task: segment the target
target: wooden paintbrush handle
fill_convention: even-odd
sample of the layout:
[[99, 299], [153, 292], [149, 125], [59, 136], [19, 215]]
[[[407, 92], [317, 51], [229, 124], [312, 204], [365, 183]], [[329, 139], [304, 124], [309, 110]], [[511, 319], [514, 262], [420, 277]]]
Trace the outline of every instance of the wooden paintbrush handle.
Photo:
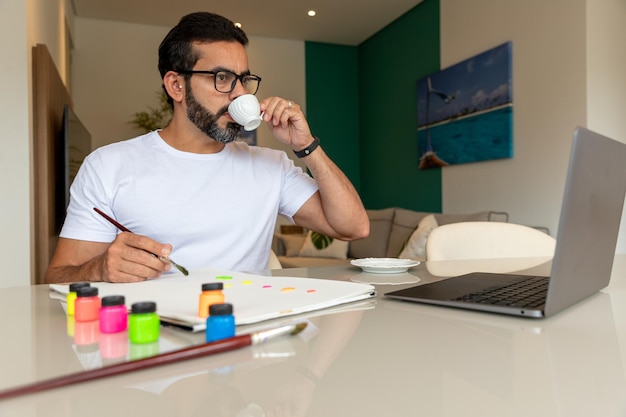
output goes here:
[[190, 347], [146, 358], [81, 372], [55, 378], [7, 390], [0, 392], [0, 400], [66, 386], [106, 377], [113, 376], [166, 364], [169, 364], [238, 349], [251, 345], [252, 341], [251, 335], [247, 334], [200, 345]]
[[132, 233], [130, 230], [103, 212], [99, 209], [95, 207], [92, 209], [95, 211], [111, 223], [116, 226], [119, 230]]

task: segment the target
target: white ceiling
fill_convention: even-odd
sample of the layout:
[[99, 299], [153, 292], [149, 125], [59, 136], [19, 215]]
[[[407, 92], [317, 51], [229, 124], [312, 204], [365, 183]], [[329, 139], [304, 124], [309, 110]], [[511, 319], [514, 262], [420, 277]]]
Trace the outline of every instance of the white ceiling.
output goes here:
[[[213, 4], [206, 0], [72, 0], [77, 17], [101, 19], [173, 27], [183, 15], [197, 11], [208, 11], [220, 14], [240, 24], [248, 35], [322, 42], [347, 45], [358, 45], [424, 0], [234, 0], [223, 0]], [[307, 16], [308, 9], [315, 9], [318, 14], [312, 18]]]

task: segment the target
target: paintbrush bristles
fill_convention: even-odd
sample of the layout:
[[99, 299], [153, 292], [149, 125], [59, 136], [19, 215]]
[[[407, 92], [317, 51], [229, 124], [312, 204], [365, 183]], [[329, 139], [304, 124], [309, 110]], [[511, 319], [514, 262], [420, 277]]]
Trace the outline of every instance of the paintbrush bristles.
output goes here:
[[294, 329], [291, 333], [291, 335], [296, 335], [300, 333], [307, 327], [307, 323], [306, 322], [302, 322], [302, 323], [297, 324]]
[[258, 344], [263, 343], [271, 339], [286, 335], [295, 335], [299, 333], [305, 329], [308, 323], [305, 322], [296, 324], [288, 325], [277, 328], [261, 331], [251, 334], [252, 344]]
[[188, 270], [182, 266], [174, 262], [174, 261], [167, 257], [163, 256], [158, 256], [159, 259], [165, 262], [168, 262], [178, 269], [184, 276], [188, 276], [189, 274]]

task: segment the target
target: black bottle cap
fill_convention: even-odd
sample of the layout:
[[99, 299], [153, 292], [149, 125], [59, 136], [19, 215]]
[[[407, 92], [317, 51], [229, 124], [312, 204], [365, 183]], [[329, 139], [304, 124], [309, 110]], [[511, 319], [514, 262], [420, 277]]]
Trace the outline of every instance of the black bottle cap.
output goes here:
[[78, 282], [74, 283], [71, 283], [69, 286], [69, 291], [71, 292], [75, 292], [80, 288], [85, 287], [89, 287], [90, 285], [90, 283], [86, 282]]
[[124, 305], [125, 303], [125, 297], [121, 295], [110, 295], [102, 298], [101, 302], [101, 306], [103, 307], [112, 306]]
[[90, 297], [97, 296], [98, 294], [98, 288], [89, 286], [87, 287], [82, 287], [77, 289], [76, 294], [77, 292], [77, 297]]
[[226, 303], [220, 303], [218, 304], [213, 304], [209, 306], [209, 315], [212, 316], [217, 316], [232, 315], [233, 313], [233, 308], [232, 304]]
[[131, 305], [131, 313], [135, 314], [150, 313], [156, 312], [156, 303], [154, 302], [138, 302]]
[[223, 283], [219, 282], [216, 282], [212, 283], [206, 283], [202, 284], [202, 291], [221, 290], [223, 289]]

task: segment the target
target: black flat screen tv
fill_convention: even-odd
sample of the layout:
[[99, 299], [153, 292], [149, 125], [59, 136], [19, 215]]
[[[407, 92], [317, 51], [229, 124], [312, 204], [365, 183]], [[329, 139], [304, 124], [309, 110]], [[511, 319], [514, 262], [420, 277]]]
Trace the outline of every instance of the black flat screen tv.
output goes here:
[[59, 233], [63, 224], [69, 202], [69, 192], [70, 186], [80, 167], [84, 159], [91, 151], [91, 135], [72, 109], [69, 104], [65, 104], [61, 131], [56, 149], [55, 212], [55, 227], [56, 233]]

